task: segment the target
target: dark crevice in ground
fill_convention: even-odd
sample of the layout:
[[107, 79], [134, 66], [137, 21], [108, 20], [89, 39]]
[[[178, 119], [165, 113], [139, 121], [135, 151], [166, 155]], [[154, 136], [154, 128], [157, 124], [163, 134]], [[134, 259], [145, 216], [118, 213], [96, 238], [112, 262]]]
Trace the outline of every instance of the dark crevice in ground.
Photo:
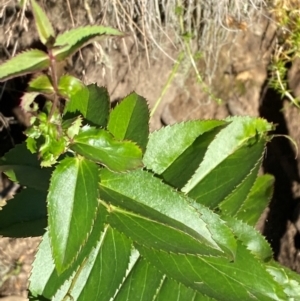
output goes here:
[[[275, 137], [267, 146], [267, 151], [264, 159], [263, 166], [264, 172], [274, 175], [275, 179], [274, 192], [269, 208], [270, 209], [266, 220], [263, 233], [266, 237], [274, 251], [274, 258], [277, 260], [280, 252], [281, 240], [287, 230], [287, 222], [293, 220], [293, 213], [298, 201], [294, 198], [292, 189], [294, 180], [299, 183], [299, 175], [295, 151], [291, 145], [290, 141], [284, 137]], [[286, 121], [282, 111], [283, 107], [283, 101], [280, 94], [268, 86], [267, 80], [261, 92], [260, 110], [259, 110], [260, 116], [275, 124], [276, 128], [273, 134], [282, 135], [289, 135]]]

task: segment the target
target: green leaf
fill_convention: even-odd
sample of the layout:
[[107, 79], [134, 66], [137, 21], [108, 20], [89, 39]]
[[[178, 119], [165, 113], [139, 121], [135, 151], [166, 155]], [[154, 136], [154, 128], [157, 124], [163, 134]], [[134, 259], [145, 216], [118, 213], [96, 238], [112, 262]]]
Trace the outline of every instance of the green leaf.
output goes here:
[[238, 212], [236, 216], [237, 218], [242, 220], [246, 223], [250, 225], [255, 226], [263, 212], [267, 206], [273, 194], [274, 181], [276, 181], [272, 175], [264, 175], [259, 177], [258, 177], [252, 188], [248, 197]]
[[49, 234], [47, 231], [45, 234], [37, 252], [30, 278], [30, 291], [33, 296], [42, 296], [46, 298], [51, 299], [59, 288], [76, 272], [79, 267], [85, 264], [85, 259], [89, 257], [92, 250], [96, 247], [104, 229], [104, 224], [106, 221], [106, 212], [105, 208], [100, 208], [97, 213], [97, 217], [93, 226], [92, 231], [86, 243], [83, 247], [74, 263], [66, 270], [62, 273], [58, 274], [55, 267], [52, 255]]
[[[44, 107], [44, 111], [41, 112], [36, 116], [32, 118], [32, 126], [27, 129], [25, 133], [28, 137], [26, 141], [28, 149], [33, 153], [38, 152], [41, 162], [41, 166], [46, 167], [51, 166], [56, 163], [58, 159], [67, 149], [68, 143], [68, 139], [62, 134], [60, 126], [61, 122], [61, 115], [58, 108], [52, 111], [52, 103], [53, 102], [47, 101]], [[50, 111], [51, 111], [51, 117], [49, 121]]]
[[[193, 200], [186, 198], [175, 191], [169, 186], [162, 183], [159, 179], [155, 178], [149, 173], [145, 171], [139, 170], [125, 174], [115, 174], [103, 168], [100, 175], [101, 180], [100, 187], [101, 200], [109, 204], [140, 215], [166, 225], [175, 229], [180, 230], [206, 245], [213, 252], [222, 250], [227, 257], [234, 258], [236, 243], [231, 231], [227, 227], [224, 222], [220, 220], [218, 216], [208, 209], [203, 206], [196, 204]], [[131, 222], [132, 227], [137, 224]], [[149, 233], [149, 239], [153, 233]], [[154, 232], [158, 235], [158, 231]], [[165, 234], [161, 233], [161, 237]]]
[[56, 301], [63, 300], [71, 296], [73, 301], [98, 300], [111, 300], [125, 276], [129, 261], [131, 252], [131, 242], [123, 235], [112, 229], [108, 226], [105, 227], [104, 233], [91, 253], [84, 261], [76, 273], [58, 292], [51, 300]]
[[19, 76], [37, 72], [46, 69], [50, 66], [50, 60], [48, 56], [45, 52], [35, 49], [30, 50], [26, 51], [19, 54], [0, 65], [0, 82]]
[[223, 252], [206, 243], [205, 239], [193, 236], [171, 226], [156, 221], [150, 218], [139, 215], [119, 208], [109, 204], [109, 216], [108, 221], [111, 226], [122, 232], [127, 236], [131, 238], [132, 240], [148, 247], [178, 253], [198, 254], [215, 255], [223, 256]]
[[70, 139], [73, 139], [79, 132], [82, 125], [82, 118], [79, 114], [79, 116], [69, 119], [63, 121], [62, 126], [62, 128]]
[[[226, 160], [221, 163], [208, 174], [189, 191], [188, 195], [199, 202], [211, 208], [217, 207], [228, 195], [232, 193], [235, 189], [253, 170], [260, 162], [265, 148], [265, 141], [261, 141], [250, 147], [246, 145], [240, 148], [227, 158]], [[201, 163], [199, 171], [203, 165]], [[185, 193], [188, 190], [183, 189]]]
[[142, 166], [142, 150], [131, 141], [116, 141], [108, 131], [91, 127], [84, 126], [81, 131], [74, 139], [70, 148], [79, 154], [104, 165], [111, 170], [118, 172], [124, 172], [131, 169], [135, 169]]
[[110, 104], [110, 100], [108, 92], [106, 88], [104, 87], [99, 87], [95, 84], [91, 84], [87, 86], [87, 87], [89, 91], [89, 96], [84, 117], [87, 121], [90, 124], [94, 126], [103, 127], [103, 128], [107, 126], [107, 124], [109, 116]]
[[[72, 113], [77, 111], [81, 113], [86, 121], [90, 124], [95, 126], [104, 127], [107, 125], [108, 117], [109, 113], [110, 103], [109, 96], [106, 88], [102, 87], [98, 87], [96, 84], [92, 84], [86, 87], [78, 80], [72, 84], [74, 77], [69, 77], [70, 83], [67, 82], [68, 78], [63, 81], [65, 91], [67, 89], [71, 90], [67, 93], [62, 94], [66, 97], [70, 98], [70, 101], [67, 102], [65, 107], [64, 114], [68, 115], [68, 112]], [[73, 84], [74, 88], [71, 88]], [[73, 96], [71, 95], [73, 92]]]
[[258, 163], [262, 157], [265, 145], [268, 138], [267, 133], [272, 129], [272, 125], [262, 119], [247, 117], [235, 117], [228, 120], [232, 122], [217, 135], [215, 139], [210, 145], [201, 164], [191, 179], [182, 190], [190, 196], [205, 205], [214, 208], [240, 184], [254, 168]]
[[37, 156], [33, 154], [26, 148], [26, 143], [17, 145], [0, 159], [0, 171], [5, 172], [12, 181], [17, 182], [28, 187], [36, 189], [40, 191], [47, 191], [49, 184], [52, 169], [46, 168], [41, 168], [38, 160]]
[[248, 175], [244, 180], [244, 181], [239, 184], [234, 191], [230, 194], [219, 204], [219, 208], [221, 209], [222, 213], [222, 215], [235, 216], [240, 209], [243, 204], [246, 200], [253, 185], [257, 177], [261, 162], [259, 162], [256, 166]]
[[145, 151], [148, 140], [149, 130], [149, 117], [150, 119], [149, 109], [147, 104], [146, 99], [133, 92], [121, 101], [114, 109], [110, 114], [109, 120], [107, 128], [113, 135], [116, 138], [120, 140], [130, 140], [135, 142]]
[[57, 61], [61, 61], [70, 56], [79, 50], [84, 46], [92, 42], [95, 38], [103, 36], [122, 36], [123, 34], [119, 31], [115, 29], [108, 27], [95, 25], [93, 26], [87, 26], [79, 28], [76, 28], [58, 35], [55, 41], [54, 48], [52, 52], [53, 55]]
[[37, 3], [35, 0], [31, 0], [32, 9], [35, 21], [35, 25], [36, 25], [40, 40], [43, 44], [47, 46], [51, 46], [54, 42], [55, 35], [54, 30], [47, 16], [43, 10]]
[[78, 79], [72, 76], [68, 75], [64, 75], [59, 78], [58, 88], [60, 95], [67, 99], [67, 100], [64, 112], [74, 112], [78, 111], [84, 115], [86, 111], [86, 106], [89, 96], [89, 92], [87, 87]]
[[73, 158], [69, 157], [62, 160], [56, 168], [52, 176], [48, 196], [49, 232], [55, 265], [59, 273], [67, 269], [77, 256], [79, 251], [85, 243], [94, 223], [98, 207], [98, 168], [96, 164], [81, 157], [77, 157]]
[[14, 198], [8, 201], [6, 205], [0, 211], [0, 235], [8, 237], [21, 237], [40, 236], [45, 232], [45, 228], [47, 224], [46, 196], [46, 192], [42, 192], [31, 188], [27, 188], [16, 194]]
[[54, 93], [54, 89], [52, 85], [50, 77], [48, 75], [42, 74], [44, 75], [39, 75], [39, 76], [34, 78], [29, 82], [27, 91], [28, 90], [30, 92], [38, 92], [47, 94], [51, 94]]
[[219, 301], [234, 301], [238, 300], [249, 301], [257, 300], [262, 301], [269, 301], [274, 300], [286, 301], [287, 297], [280, 285], [276, 283], [266, 270], [266, 266], [262, 264], [239, 242], [235, 262], [228, 261], [228, 259], [221, 257], [197, 256], [186, 254], [175, 254], [148, 248], [142, 246], [136, 245], [138, 250], [145, 259], [155, 266], [169, 277], [187, 286]]
[[229, 216], [224, 217], [224, 218], [228, 225], [236, 236], [247, 248], [253, 254], [262, 261], [269, 261], [273, 256], [273, 252], [269, 244], [266, 240], [256, 229], [249, 225], [241, 221]]
[[163, 282], [161, 286], [159, 288], [156, 296], [155, 301], [164, 301], [168, 300], [185, 301], [211, 301], [216, 300], [211, 298], [210, 298], [201, 294], [195, 290], [185, 286], [181, 283], [177, 283], [177, 282], [167, 277], [165, 277]]
[[267, 271], [272, 275], [276, 282], [278, 282], [283, 288], [288, 297], [287, 300], [299, 300], [300, 292], [300, 277], [298, 273], [296, 273], [289, 269], [285, 267], [280, 265], [278, 262], [272, 261], [267, 267]]
[[145, 155], [143, 160], [146, 167], [152, 170], [157, 174], [161, 175], [164, 180], [171, 185], [177, 188], [182, 188], [191, 177], [199, 166], [209, 145], [216, 135], [227, 123], [224, 121], [211, 120], [205, 121], [196, 120], [165, 127], [159, 130], [150, 135]]
[[[163, 274], [158, 270], [140, 257], [135, 263], [129, 274], [126, 278], [124, 283], [120, 289], [117, 295], [113, 300], [116, 301], [130, 300], [131, 301], [150, 301], [154, 300], [157, 290], [160, 286], [163, 279]], [[168, 300], [174, 300], [173, 298]]]

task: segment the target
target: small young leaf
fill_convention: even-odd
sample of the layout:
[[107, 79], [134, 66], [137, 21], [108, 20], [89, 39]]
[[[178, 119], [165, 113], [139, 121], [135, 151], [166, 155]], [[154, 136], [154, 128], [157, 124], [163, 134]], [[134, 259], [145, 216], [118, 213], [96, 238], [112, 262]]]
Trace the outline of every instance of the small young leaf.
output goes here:
[[35, 21], [35, 25], [36, 25], [40, 40], [43, 44], [47, 46], [51, 46], [54, 42], [55, 35], [54, 30], [47, 16], [43, 10], [37, 3], [35, 0], [31, 0], [32, 8], [33, 13]]
[[30, 92], [38, 92], [46, 94], [50, 94], [54, 93], [54, 89], [51, 82], [50, 77], [47, 75], [43, 74], [36, 77], [34, 78], [29, 82], [27, 91], [28, 90]]
[[142, 166], [142, 150], [131, 141], [116, 141], [108, 131], [85, 126], [81, 131], [74, 139], [70, 148], [79, 154], [104, 165], [111, 170], [118, 172], [125, 172], [125, 171], [138, 168]]
[[123, 99], [120, 104], [118, 104], [110, 114], [109, 120], [107, 128], [113, 135], [116, 138], [120, 140], [130, 140], [135, 142], [145, 151], [148, 140], [149, 130], [149, 116], [150, 118], [149, 109], [147, 103], [145, 99], [134, 92]]
[[39, 191], [31, 188], [27, 188], [16, 194], [14, 198], [8, 201], [6, 205], [0, 211], [0, 235], [10, 237], [23, 237], [40, 236], [45, 232], [45, 228], [47, 224], [46, 196], [46, 192]]
[[87, 86], [87, 87], [89, 91], [89, 96], [87, 105], [86, 110], [84, 116], [88, 123], [94, 126], [101, 127], [106, 127], [108, 122], [110, 106], [110, 100], [108, 92], [106, 88], [104, 87], [99, 87], [95, 84], [91, 84]]
[[63, 76], [60, 81], [59, 86], [60, 91], [63, 96], [70, 99], [66, 104], [64, 114], [75, 112], [77, 111], [81, 113], [86, 121], [91, 125], [102, 127], [105, 127], [107, 124], [109, 112], [110, 104], [109, 96], [106, 88], [102, 87], [98, 87], [96, 84], [92, 84], [86, 87], [82, 82], [77, 79], [70, 76]]
[[75, 112], [77, 111], [85, 115], [86, 109], [86, 105], [88, 100], [89, 94], [89, 92], [86, 86], [78, 79], [72, 76], [68, 75], [64, 75], [59, 78], [58, 88], [60, 95], [67, 99], [66, 105], [65, 108], [65, 113], [68, 112]]
[[254, 227], [258, 221], [258, 220], [267, 206], [270, 201], [273, 194], [274, 180], [275, 182], [274, 176], [268, 174], [258, 177], [247, 198], [235, 217]]
[[36, 189], [40, 191], [47, 191], [49, 184], [52, 169], [46, 168], [41, 169], [37, 156], [31, 153], [26, 147], [25, 143], [17, 145], [0, 159], [0, 171], [4, 171], [12, 181], [18, 182], [22, 185]]
[[70, 56], [81, 48], [87, 44], [91, 43], [95, 38], [103, 36], [121, 36], [124, 34], [119, 31], [115, 29], [108, 27], [93, 25], [95, 26], [87, 26], [79, 28], [76, 28], [58, 35], [55, 41], [54, 48], [52, 53], [57, 61], [61, 61]]
[[36, 49], [32, 49], [21, 53], [10, 59], [0, 65], [0, 82], [19, 76], [37, 72], [46, 69], [50, 66], [50, 60], [48, 56], [45, 52]]
[[60, 273], [67, 269], [77, 256], [79, 251], [85, 243], [94, 223], [98, 207], [98, 168], [96, 164], [81, 157], [74, 158], [68, 157], [61, 161], [54, 171], [52, 176], [47, 200], [48, 204], [49, 224], [49, 232], [54, 259], [57, 270]]
[[62, 124], [62, 128], [66, 133], [69, 138], [72, 139], [78, 134], [82, 125], [82, 117], [80, 116], [70, 119], [64, 120]]

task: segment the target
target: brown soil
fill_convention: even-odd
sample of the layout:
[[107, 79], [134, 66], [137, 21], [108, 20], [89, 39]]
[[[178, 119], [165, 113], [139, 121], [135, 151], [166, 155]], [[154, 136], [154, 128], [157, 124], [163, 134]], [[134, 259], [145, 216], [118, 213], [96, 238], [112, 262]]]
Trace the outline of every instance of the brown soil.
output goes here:
[[[208, 96], [198, 82], [188, 60], [183, 62], [177, 75], [168, 89], [151, 121], [151, 130], [157, 129], [166, 124], [192, 119], [224, 118], [229, 115], [242, 115], [261, 116], [277, 124], [276, 135], [290, 135], [300, 146], [300, 111], [267, 86], [268, 69], [276, 27], [267, 18], [258, 18], [254, 25], [246, 31], [237, 31], [228, 37], [228, 43], [223, 46], [215, 73], [210, 86], [215, 94], [223, 100], [222, 104], [218, 104]], [[73, 57], [64, 68], [70, 72], [80, 76], [85, 81], [107, 86], [113, 101], [121, 99], [133, 90], [147, 98], [151, 109], [162, 93], [173, 67], [173, 62], [157, 49], [151, 52], [149, 65], [146, 49], [141, 48], [137, 51], [135, 38], [130, 36], [120, 40], [110, 40], [101, 44], [101, 48], [96, 45], [85, 47], [80, 54]], [[261, 224], [260, 229], [266, 236], [273, 248], [275, 259], [300, 273], [300, 231], [299, 206], [300, 189], [299, 168], [300, 160], [295, 160], [295, 149], [286, 138], [281, 137], [274, 139], [269, 143], [263, 167], [264, 171], [275, 175], [276, 179], [274, 195], [265, 219]], [[17, 295], [25, 296], [28, 276], [39, 238], [19, 239], [0, 238], [0, 296]], [[24, 87], [25, 80], [10, 81], [3, 89], [5, 93], [0, 100], [0, 111], [3, 117], [12, 117], [18, 123], [14, 124], [9, 119], [6, 125], [0, 120], [1, 155], [12, 146], [12, 142], [17, 143], [23, 139], [22, 131], [25, 123], [23, 114], [18, 110], [18, 102]], [[26, 14], [28, 30], [18, 27], [16, 5], [15, 1], [10, 1], [4, 12], [6, 19], [0, 28], [0, 61], [8, 58], [17, 42], [17, 51], [36, 45], [31, 13]], [[59, 31], [72, 27], [61, 20], [70, 20], [65, 1], [49, 1], [48, 8], [53, 7], [50, 16]], [[296, 61], [290, 70], [289, 77], [290, 86], [296, 96], [300, 96], [300, 64]], [[73, 0], [75, 24], [88, 24], [88, 17], [85, 11]], [[165, 43], [164, 48], [175, 60], [179, 50]], [[8, 33], [12, 34], [10, 41], [4, 40]], [[197, 67], [201, 70], [203, 64], [199, 61]]]

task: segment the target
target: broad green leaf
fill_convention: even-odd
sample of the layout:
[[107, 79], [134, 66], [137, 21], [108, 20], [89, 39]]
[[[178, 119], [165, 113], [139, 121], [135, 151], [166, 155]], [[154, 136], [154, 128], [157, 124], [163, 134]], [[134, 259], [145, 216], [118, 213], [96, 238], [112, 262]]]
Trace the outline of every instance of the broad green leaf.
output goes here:
[[[134, 301], [150, 301], [154, 300], [158, 288], [160, 288], [163, 278], [163, 274], [153, 266], [148, 263], [140, 257], [139, 257], [134, 266], [131, 270], [129, 275], [126, 278], [124, 283], [121, 287], [118, 293], [112, 301], [123, 301], [127, 300]], [[172, 300], [171, 298], [167, 300]]]
[[73, 277], [64, 285], [52, 299], [54, 301], [59, 301], [72, 296], [72, 301], [101, 300], [108, 301], [112, 298], [122, 282], [127, 270], [131, 252], [131, 241], [129, 240], [123, 235], [107, 226], [104, 231], [104, 232], [89, 256], [85, 259], [80, 267]]
[[99, 87], [95, 84], [91, 84], [87, 86], [87, 87], [89, 91], [89, 96], [87, 105], [86, 110], [84, 116], [88, 123], [95, 126], [102, 127], [106, 127], [108, 122], [110, 106], [110, 100], [108, 92], [106, 88], [104, 87]]
[[86, 108], [89, 96], [89, 92], [87, 87], [78, 79], [72, 76], [68, 75], [64, 75], [59, 79], [58, 88], [60, 95], [67, 99], [65, 108], [64, 112], [75, 112], [77, 111], [85, 115], [86, 111]]
[[40, 245], [32, 268], [30, 279], [30, 291], [33, 296], [42, 296], [49, 299], [53, 297], [56, 292], [65, 282], [72, 275], [77, 271], [78, 267], [82, 265], [87, 257], [89, 257], [92, 250], [97, 244], [101, 236], [104, 229], [104, 224], [106, 221], [106, 212], [105, 208], [100, 208], [97, 213], [97, 217], [93, 226], [92, 231], [86, 242], [74, 263], [65, 271], [59, 275], [56, 270], [51, 251], [50, 241], [48, 232], [46, 232]]
[[155, 301], [164, 301], [168, 300], [185, 301], [211, 301], [216, 300], [209, 297], [205, 296], [194, 290], [186, 286], [179, 282], [177, 282], [167, 277], [165, 277], [162, 284], [159, 288], [156, 295]]
[[195, 238], [195, 236], [190, 235], [180, 230], [166, 224], [160, 223], [150, 218], [139, 215], [119, 208], [109, 204], [109, 216], [108, 221], [111, 226], [122, 232], [127, 236], [131, 238], [132, 240], [148, 247], [178, 253], [198, 254], [215, 255], [223, 255], [221, 250], [217, 250], [213, 246], [205, 244], [205, 240]]
[[234, 117], [227, 119], [231, 123], [217, 135], [215, 139], [210, 145], [201, 164], [189, 182], [181, 190], [201, 203], [214, 208], [241, 183], [256, 165], [262, 156], [267, 138], [268, 131], [272, 130], [273, 126], [263, 119], [247, 117]]
[[75, 137], [71, 146], [71, 149], [83, 156], [94, 161], [102, 164], [111, 170], [118, 172], [125, 172], [125, 171], [138, 168], [142, 166], [142, 152], [140, 148], [131, 141], [121, 141], [115, 140], [111, 134], [107, 130], [93, 128], [93, 127], [86, 126], [81, 129], [79, 134]]
[[269, 261], [273, 256], [273, 252], [269, 244], [266, 240], [256, 229], [249, 225], [241, 221], [229, 216], [225, 216], [224, 219], [226, 220], [227, 224], [232, 230], [235, 235], [247, 248], [253, 254], [262, 261]]
[[35, 0], [31, 0], [32, 9], [35, 21], [35, 25], [36, 25], [40, 40], [43, 44], [47, 46], [51, 46], [54, 42], [55, 35], [54, 30], [47, 16], [43, 10], [37, 3]]
[[119, 31], [115, 29], [108, 27], [95, 25], [93, 26], [88, 26], [72, 29], [71, 30], [58, 35], [55, 41], [54, 47], [55, 47], [52, 51], [53, 55], [57, 61], [61, 61], [70, 56], [74, 53], [81, 49], [84, 45], [91, 43], [95, 38], [103, 36], [121, 36], [124, 34]]
[[[167, 171], [189, 148], [191, 148], [197, 138], [207, 132], [209, 132], [216, 128], [219, 130], [227, 124], [225, 121], [215, 120], [210, 120], [204, 121], [198, 120], [194, 120], [165, 127], [157, 131], [150, 134], [146, 152], [143, 160], [147, 168], [153, 170], [155, 173], [160, 175]], [[212, 138], [209, 138], [206, 144], [210, 142]], [[207, 137], [202, 137], [205, 142]], [[200, 157], [204, 156], [200, 151]]]
[[54, 259], [57, 270], [60, 273], [67, 269], [77, 256], [80, 250], [86, 241], [94, 223], [98, 207], [98, 168], [96, 164], [81, 157], [70, 157], [62, 160], [56, 168], [52, 175], [47, 202], [48, 200], [48, 214], [49, 232]]
[[[261, 140], [257, 144], [250, 146], [246, 145], [240, 148], [228, 157], [209, 173], [188, 192], [188, 195], [199, 202], [211, 208], [217, 207], [228, 195], [232, 193], [239, 184], [243, 182], [261, 160], [265, 147], [265, 141]], [[187, 193], [186, 189], [183, 190]], [[202, 165], [200, 165], [200, 170]]]
[[50, 60], [48, 56], [45, 52], [35, 49], [30, 50], [26, 51], [19, 54], [0, 65], [0, 82], [19, 76], [37, 72], [46, 69], [50, 66]]
[[278, 282], [283, 288], [285, 293], [288, 295], [289, 299], [286, 300], [297, 301], [299, 300], [300, 292], [300, 275], [286, 267], [283, 266], [273, 260], [273, 261], [268, 264], [267, 267], [267, 271], [272, 275], [276, 282]]
[[36, 155], [31, 153], [26, 147], [25, 143], [16, 145], [12, 150], [11, 150], [3, 156], [0, 160], [0, 171], [3, 171], [12, 181], [17, 182], [28, 187], [36, 189], [40, 191], [47, 191], [49, 184], [52, 169], [48, 168], [41, 168], [38, 159]]
[[265, 175], [258, 177], [252, 188], [248, 197], [238, 212], [236, 216], [237, 218], [242, 220], [246, 223], [254, 227], [258, 221], [260, 217], [270, 201], [273, 194], [274, 177], [271, 175]]
[[27, 91], [28, 90], [30, 92], [38, 92], [47, 94], [51, 94], [54, 93], [54, 89], [51, 82], [50, 77], [47, 75], [43, 74], [36, 77], [34, 78], [29, 82]]
[[282, 288], [270, 275], [266, 270], [266, 266], [261, 263], [240, 243], [238, 243], [236, 258], [234, 262], [222, 257], [200, 256], [185, 254], [179, 254], [169, 253], [136, 245], [138, 250], [145, 259], [155, 266], [169, 277], [187, 286], [219, 301], [234, 301], [238, 300], [249, 301], [257, 300], [258, 301], [286, 301], [287, 297]]
[[[96, 84], [92, 84], [86, 87], [78, 80], [72, 84], [73, 83], [68, 84], [66, 81], [69, 78], [65, 78], [65, 89], [71, 90], [67, 93], [64, 93], [65, 97], [71, 98], [66, 104], [64, 113], [68, 117], [68, 112], [72, 113], [77, 111], [81, 113], [86, 121], [91, 125], [102, 127], [105, 127], [107, 124], [109, 114], [110, 102], [108, 93], [106, 88], [102, 87], [98, 87]], [[73, 77], [69, 79], [73, 82]], [[73, 97], [71, 94], [74, 93]]]
[[243, 204], [246, 200], [254, 183], [257, 178], [258, 172], [261, 164], [261, 160], [257, 164], [244, 180], [244, 181], [239, 184], [234, 191], [230, 194], [219, 204], [219, 208], [221, 209], [222, 213], [222, 215], [235, 216], [240, 209]]
[[120, 140], [130, 140], [135, 142], [145, 151], [148, 140], [149, 130], [149, 118], [150, 118], [148, 105], [145, 99], [134, 92], [133, 92], [121, 101], [113, 110], [110, 114], [109, 120], [107, 128], [113, 135], [116, 138]]
[[194, 238], [200, 241], [208, 247], [217, 250], [222, 250], [229, 258], [234, 258], [236, 243], [231, 231], [219, 217], [211, 211], [203, 206], [197, 204], [191, 199], [189, 199], [178, 193], [169, 186], [164, 184], [159, 180], [146, 171], [139, 170], [125, 174], [116, 174], [111, 172], [106, 169], [102, 169], [100, 176], [101, 180], [100, 187], [101, 200], [120, 208], [136, 213], [145, 217], [182, 231]]
[[176, 188], [181, 189], [189, 180], [199, 166], [209, 145], [216, 135], [226, 124], [224, 121], [211, 120], [207, 121], [196, 120], [174, 125], [163, 128], [158, 131], [151, 134], [150, 138], [144, 158], [144, 162], [147, 168], [151, 169], [162, 177], [164, 181]]
[[31, 188], [24, 188], [21, 192], [16, 194], [14, 198], [8, 201], [6, 205], [0, 211], [0, 235], [8, 237], [21, 237], [40, 236], [45, 232], [45, 228], [47, 224], [46, 196], [46, 192], [42, 192]]

